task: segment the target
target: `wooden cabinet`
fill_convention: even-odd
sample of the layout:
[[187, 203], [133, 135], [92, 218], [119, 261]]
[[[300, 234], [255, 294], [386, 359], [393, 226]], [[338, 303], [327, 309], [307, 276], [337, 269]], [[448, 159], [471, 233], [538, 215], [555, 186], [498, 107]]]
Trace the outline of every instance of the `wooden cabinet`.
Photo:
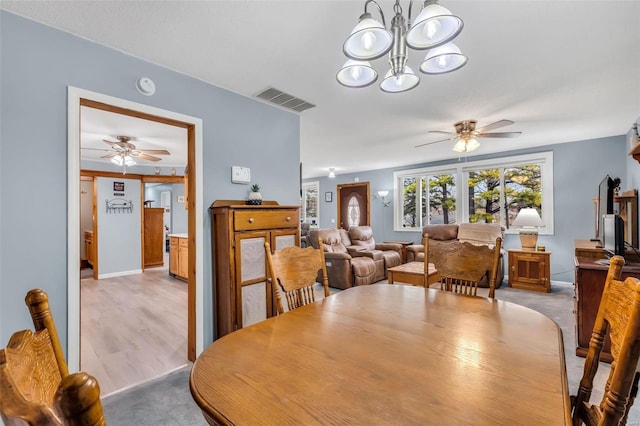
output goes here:
[[550, 292], [550, 252], [527, 251], [512, 249], [508, 251], [509, 277], [509, 287], [544, 292]]
[[164, 220], [163, 216], [164, 212], [164, 208], [144, 208], [144, 268], [150, 267], [163, 266], [164, 262]]
[[184, 280], [188, 280], [188, 240], [187, 236], [182, 236], [170, 235], [170, 251], [169, 270], [169, 274], [173, 276]]
[[[575, 304], [574, 309], [576, 328], [576, 355], [585, 357], [588, 351], [589, 341], [591, 337], [609, 267], [607, 260], [575, 256]], [[640, 278], [640, 265], [636, 264], [631, 265], [627, 264], [623, 268], [621, 276], [623, 280], [629, 277]], [[607, 333], [600, 359], [602, 361], [611, 362], [610, 341]]]
[[93, 241], [93, 231], [84, 231], [84, 237], [85, 257], [88, 264], [93, 267], [95, 255]]
[[274, 315], [273, 290], [266, 278], [266, 258], [263, 244], [268, 241], [274, 251], [290, 246], [299, 245], [299, 206], [280, 206], [273, 202], [265, 202], [260, 206], [244, 205], [244, 201], [232, 201], [222, 200], [214, 202], [210, 209], [212, 220], [212, 256], [214, 276], [215, 312], [215, 339], [241, 328], [263, 320]]

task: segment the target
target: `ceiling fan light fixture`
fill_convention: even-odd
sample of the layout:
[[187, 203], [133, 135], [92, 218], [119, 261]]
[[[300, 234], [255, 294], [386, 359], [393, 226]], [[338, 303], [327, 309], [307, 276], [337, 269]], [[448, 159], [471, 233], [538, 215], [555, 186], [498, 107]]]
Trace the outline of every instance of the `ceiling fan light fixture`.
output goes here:
[[479, 148], [480, 144], [475, 138], [471, 138], [467, 139], [460, 138], [454, 145], [453, 150], [460, 153], [465, 152], [470, 152], [474, 151]]
[[394, 75], [391, 69], [386, 73], [384, 78], [380, 85], [381, 90], [388, 93], [398, 93], [407, 91], [412, 89], [418, 85], [420, 81], [419, 77], [414, 72], [409, 66], [405, 66], [403, 71]]
[[379, 58], [386, 54], [391, 48], [393, 41], [393, 35], [378, 21], [372, 18], [370, 13], [365, 12], [360, 18], [360, 20], [344, 43], [343, 48], [343, 52], [348, 58], [356, 60], [370, 60]]
[[480, 144], [475, 138], [470, 138], [466, 143], [466, 151], [469, 152], [475, 151], [475, 150], [479, 148]]
[[468, 59], [454, 43], [448, 43], [430, 50], [429, 51], [420, 67], [420, 71], [425, 74], [429, 74], [433, 75], [449, 73], [462, 67], [466, 64]]
[[416, 18], [408, 31], [406, 40], [409, 47], [419, 50], [430, 49], [444, 44], [452, 40], [462, 31], [464, 24], [462, 19], [452, 14], [447, 8], [440, 6], [437, 1], [425, 1], [425, 6]]
[[122, 166], [124, 163], [123, 158], [119, 155], [112, 157], [110, 161], [115, 164], [119, 166]]
[[129, 155], [125, 155], [124, 158], [124, 164], [127, 166], [131, 166], [136, 164], [136, 163], [133, 158]]
[[350, 59], [349, 58], [338, 72], [336, 76], [338, 82], [347, 87], [357, 88], [369, 86], [377, 80], [378, 76], [377, 72], [373, 69], [368, 61], [358, 61]]

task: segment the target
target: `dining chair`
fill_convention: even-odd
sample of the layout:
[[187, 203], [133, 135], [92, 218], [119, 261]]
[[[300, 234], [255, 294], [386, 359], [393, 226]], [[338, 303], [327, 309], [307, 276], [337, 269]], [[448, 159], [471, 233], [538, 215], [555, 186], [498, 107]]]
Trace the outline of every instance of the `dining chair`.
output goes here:
[[[572, 420], [574, 426], [584, 423], [588, 425], [624, 425], [638, 390], [638, 362], [640, 358], [640, 280], [632, 277], [621, 280], [622, 269], [624, 265], [624, 259], [620, 256], [615, 256], [611, 259], [587, 354], [583, 374], [576, 395], [571, 397], [572, 409]], [[611, 342], [611, 354], [613, 358], [603, 397], [599, 405], [593, 405], [589, 403], [593, 385], [593, 381], [599, 365], [599, 360], [607, 332]]]
[[425, 255], [425, 273], [427, 273], [427, 265], [432, 263], [440, 276], [440, 282], [442, 290], [460, 294], [477, 296], [478, 283], [486, 276], [488, 277], [489, 287], [488, 297], [495, 298], [495, 290], [502, 245], [502, 237], [497, 237], [493, 247], [486, 245], [477, 245], [466, 242], [453, 241], [449, 244], [442, 246], [439, 250], [429, 251], [429, 235], [425, 234], [422, 241]]
[[318, 248], [309, 247], [303, 248], [296, 246], [287, 247], [272, 253], [269, 242], [264, 243], [268, 267], [268, 276], [273, 286], [276, 306], [279, 314], [284, 313], [280, 289], [285, 295], [289, 311], [315, 301], [315, 294], [313, 286], [320, 270], [324, 289], [324, 297], [330, 296], [322, 239], [318, 237]]
[[6, 348], [0, 350], [0, 415], [5, 425], [74, 425], [97, 426], [106, 425], [101, 404], [99, 385], [95, 378], [83, 372], [69, 374], [49, 305], [48, 296], [43, 290], [37, 289], [28, 292], [25, 299], [36, 331], [25, 330], [14, 333], [11, 337]]

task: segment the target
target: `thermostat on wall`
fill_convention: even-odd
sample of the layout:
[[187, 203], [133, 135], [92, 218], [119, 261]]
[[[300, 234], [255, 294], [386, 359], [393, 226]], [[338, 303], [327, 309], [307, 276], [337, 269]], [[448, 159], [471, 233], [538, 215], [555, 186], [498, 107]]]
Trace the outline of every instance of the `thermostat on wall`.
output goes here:
[[246, 184], [250, 183], [251, 179], [250, 174], [250, 168], [237, 166], [232, 166], [232, 180], [231, 178], [232, 183], [239, 183]]

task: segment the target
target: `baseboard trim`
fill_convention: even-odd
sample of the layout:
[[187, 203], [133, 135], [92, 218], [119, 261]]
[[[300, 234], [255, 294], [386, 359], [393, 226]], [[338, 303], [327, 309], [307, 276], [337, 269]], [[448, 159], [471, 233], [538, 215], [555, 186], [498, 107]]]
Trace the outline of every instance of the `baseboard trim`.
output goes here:
[[136, 269], [138, 270], [124, 271], [105, 274], [100, 274], [98, 275], [98, 279], [103, 279], [117, 277], [143, 273], [141, 269]]

